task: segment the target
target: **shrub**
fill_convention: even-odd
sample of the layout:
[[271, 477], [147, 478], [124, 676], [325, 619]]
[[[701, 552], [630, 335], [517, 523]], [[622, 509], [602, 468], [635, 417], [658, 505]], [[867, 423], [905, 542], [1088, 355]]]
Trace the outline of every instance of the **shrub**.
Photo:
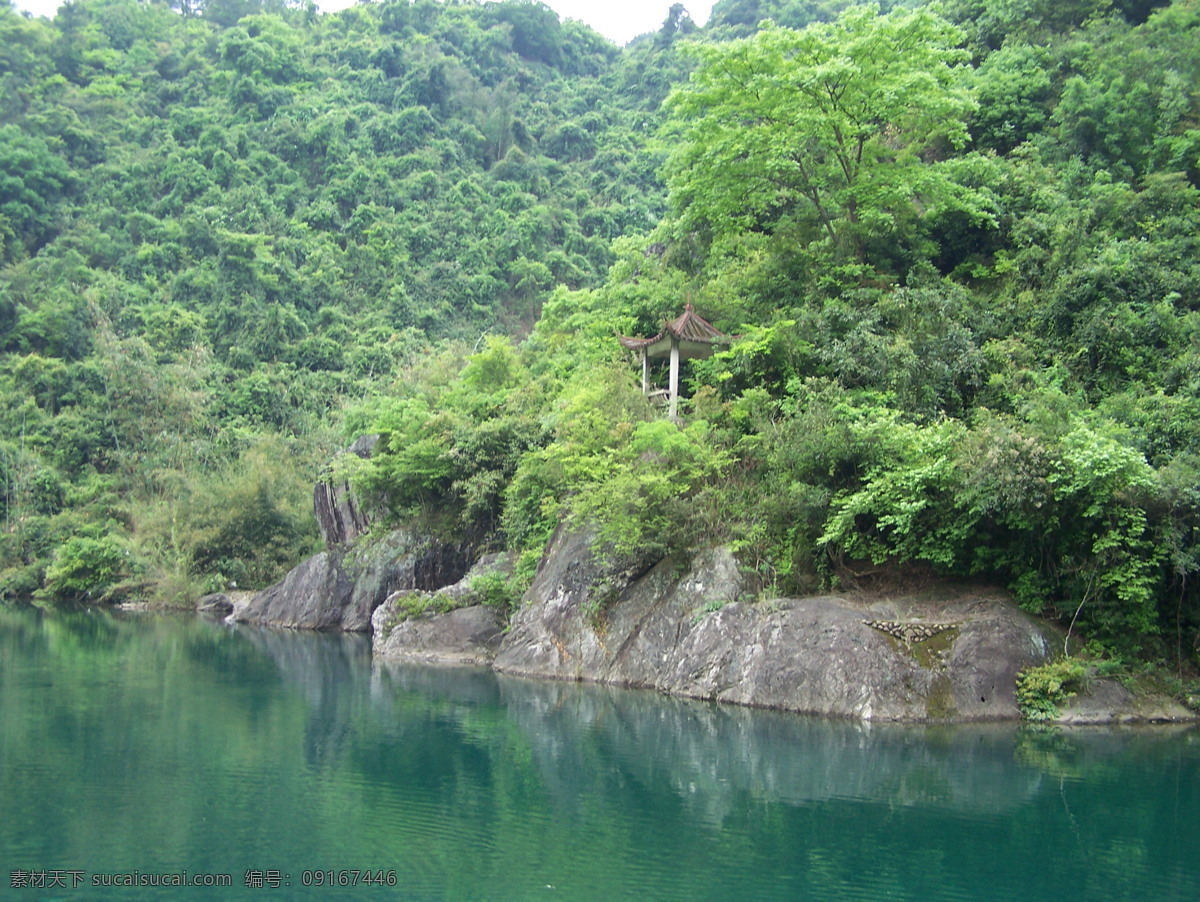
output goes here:
[[501, 572], [491, 572], [474, 577], [470, 584], [470, 590], [476, 602], [493, 608], [506, 615], [517, 608], [522, 592], [517, 590], [517, 581], [511, 576]]
[[1083, 662], [1070, 658], [1064, 658], [1051, 663], [1026, 669], [1017, 674], [1016, 689], [1017, 702], [1023, 716], [1029, 721], [1047, 721], [1056, 719], [1060, 712], [1059, 706], [1068, 701], [1084, 688], [1087, 668]]
[[111, 535], [97, 538], [74, 537], [67, 540], [57, 551], [45, 574], [45, 585], [41, 594], [46, 597], [63, 600], [108, 600], [120, 582], [131, 574], [132, 568], [128, 550], [120, 540]]

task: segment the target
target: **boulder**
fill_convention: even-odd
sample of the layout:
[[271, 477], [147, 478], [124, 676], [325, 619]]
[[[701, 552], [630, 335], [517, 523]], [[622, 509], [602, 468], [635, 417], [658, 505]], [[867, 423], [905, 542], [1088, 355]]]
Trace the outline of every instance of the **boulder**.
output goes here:
[[413, 529], [398, 529], [384, 534], [374, 541], [360, 541], [344, 558], [344, 565], [354, 584], [351, 602], [354, 631], [371, 629], [371, 615], [390, 595], [398, 591], [434, 591], [459, 580], [470, 566], [470, 551], [465, 546], [447, 543]]
[[230, 614], [234, 608], [234, 603], [229, 595], [221, 592], [205, 595], [198, 600], [195, 610], [201, 613], [210, 613], [226, 615]]
[[[499, 648], [505, 626], [504, 612], [480, 603], [472, 584], [478, 577], [495, 573], [507, 576], [512, 571], [511, 563], [506, 555], [492, 554], [481, 558], [461, 580], [435, 591], [396, 591], [375, 610], [372, 619], [374, 656], [385, 660], [472, 664], [490, 664]], [[407, 613], [406, 604], [411, 605], [414, 596], [429, 612], [411, 616]]]
[[393, 661], [489, 665], [500, 645], [505, 625], [503, 615], [495, 609], [482, 605], [473, 605], [439, 613], [427, 613], [389, 623], [388, 616], [394, 612], [385, 605], [376, 610], [373, 654], [378, 658]]
[[555, 536], [522, 609], [515, 615], [494, 663], [496, 670], [517, 675], [593, 681], [653, 689], [681, 696], [825, 715], [896, 721], [972, 721], [1018, 718], [1014, 686], [1017, 670], [1048, 660], [1052, 646], [1044, 627], [1022, 612], [1000, 591], [948, 586], [922, 596], [833, 596], [755, 601], [748, 598], [736, 560], [727, 548], [707, 549], [685, 564], [668, 559], [640, 573], [640, 567], [608, 564], [592, 552], [588, 536], [561, 531]]
[[[624, 680], [612, 673], [612, 637], [619, 632], [623, 640], [634, 643], [645, 633], [644, 643], [657, 647], [655, 632], [660, 629], [674, 634], [674, 623], [681, 610], [670, 592], [673, 576], [667, 564], [647, 568], [644, 561], [612, 559], [592, 553], [593, 535], [560, 527], [551, 540], [521, 609], [515, 614], [495, 666], [500, 672], [557, 678], [642, 684], [637, 680]], [[658, 664], [652, 651], [636, 657], [648, 670]]]
[[342, 556], [339, 552], [326, 551], [313, 556], [291, 570], [282, 581], [254, 595], [234, 608], [228, 618], [229, 622], [245, 622], [300, 629], [355, 629], [356, 612], [350, 609], [354, 586], [341, 565]]

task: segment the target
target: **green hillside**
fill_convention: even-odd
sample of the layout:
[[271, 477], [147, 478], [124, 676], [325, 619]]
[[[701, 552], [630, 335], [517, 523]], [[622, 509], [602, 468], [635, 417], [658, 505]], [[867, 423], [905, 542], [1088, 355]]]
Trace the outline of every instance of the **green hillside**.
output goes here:
[[104, 560], [75, 572], [61, 559], [50, 570], [53, 593], [194, 589], [194, 578], [262, 584], [311, 548], [315, 535], [306, 497], [317, 467], [338, 445], [338, 415], [345, 401], [385, 390], [407, 364], [488, 334], [528, 333], [549, 288], [599, 285], [612, 260], [612, 239], [652, 228], [664, 210], [659, 154], [648, 142], [657, 106], [679, 67], [669, 49], [655, 45], [624, 53], [591, 31], [532, 4], [391, 3], [325, 16], [303, 9], [224, 3], [174, 10], [163, 3], [85, 1], [66, 4], [53, 22], [33, 21], [0, 6], [0, 346], [1, 352], [0, 470], [4, 481], [3, 595], [18, 598], [39, 587], [60, 549]]
[[[591, 527], [613, 553], [668, 554], [716, 541], [730, 542], [770, 596], [915, 569], [1006, 584], [1024, 606], [1128, 656], [1194, 666], [1200, 649], [1197, 531], [1200, 511], [1200, 12], [1197, 3], [1016, 0], [858, 7], [849, 4], [724, 0], [699, 30], [677, 8], [659, 30], [621, 49], [536, 3], [382, 2], [331, 15], [229, 2], [181, 9], [130, 0], [80, 0], [46, 23], [0, 8], [0, 352], [0, 468], [4, 482], [0, 590], [6, 597], [186, 597], [229, 582], [262, 585], [314, 547], [307, 492], [320, 465], [357, 433], [381, 432], [381, 453], [349, 475], [400, 520], [417, 514], [485, 547], [519, 552], [523, 564], [497, 597], [515, 598], [552, 527], [564, 518]], [[674, 424], [642, 396], [639, 372], [613, 335], [651, 335], [687, 302], [736, 341], [728, 352], [688, 365], [684, 417]]]

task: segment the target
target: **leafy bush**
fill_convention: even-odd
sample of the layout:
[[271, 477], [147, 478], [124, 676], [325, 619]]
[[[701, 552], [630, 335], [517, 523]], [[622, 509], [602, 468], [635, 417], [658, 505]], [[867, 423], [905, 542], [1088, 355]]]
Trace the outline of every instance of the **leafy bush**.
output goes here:
[[496, 609], [506, 613], [515, 608], [519, 600], [519, 595], [514, 597], [510, 578], [503, 573], [494, 572], [476, 576], [470, 583], [471, 592], [477, 602]]
[[418, 592], [401, 594], [392, 600], [393, 609], [391, 617], [384, 625], [383, 631], [385, 635], [402, 622], [428, 613], [437, 614], [445, 613], [453, 609], [453, 604], [446, 596], [436, 593]]
[[217, 578], [218, 588], [231, 581], [243, 587], [260, 587], [270, 584], [316, 548], [317, 530], [311, 510], [311, 487], [302, 474], [291, 468], [285, 446], [276, 440], [262, 440], [237, 459], [208, 478], [190, 483], [169, 519], [153, 520], [157, 533], [152, 538], [159, 542], [164, 556], [183, 556], [192, 574]]
[[45, 598], [68, 600], [108, 600], [120, 582], [132, 573], [129, 548], [122, 541], [112, 536], [96, 537], [73, 537], [61, 545], [46, 571], [42, 594]]
[[1056, 615], [1123, 650], [1133, 651], [1158, 629], [1155, 601], [1163, 576], [1164, 552], [1150, 523], [1150, 513], [1161, 504], [1161, 482], [1140, 454], [1079, 421], [1063, 436], [1028, 434], [1031, 428], [984, 417], [974, 431], [950, 421], [920, 427], [893, 419], [868, 419], [853, 427], [889, 452], [864, 472], [861, 487], [837, 494], [820, 544], [832, 552], [881, 563], [887, 560], [928, 562], [951, 574], [999, 576], [1011, 585], [1026, 610]]
[[1088, 670], [1083, 662], [1070, 658], [1064, 658], [1051, 663], [1026, 669], [1017, 674], [1016, 689], [1017, 702], [1023, 716], [1029, 721], [1045, 721], [1057, 719], [1060, 712], [1059, 706], [1067, 702], [1083, 689]]

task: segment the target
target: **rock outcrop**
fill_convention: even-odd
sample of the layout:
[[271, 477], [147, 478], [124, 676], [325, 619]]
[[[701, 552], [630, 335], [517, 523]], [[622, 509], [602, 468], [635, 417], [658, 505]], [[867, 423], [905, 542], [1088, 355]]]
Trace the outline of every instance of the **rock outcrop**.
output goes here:
[[559, 532], [521, 609], [515, 616], [493, 665], [498, 671], [517, 675], [593, 681], [653, 689], [681, 696], [825, 715], [899, 721], [974, 721], [1018, 718], [1013, 684], [1018, 669], [1048, 660], [1051, 644], [1044, 628], [997, 592], [946, 587], [935, 597], [860, 598], [833, 596], [753, 602], [743, 598], [744, 587], [734, 557], [725, 549], [706, 550], [683, 569], [670, 560], [624, 580], [589, 553], [587, 536]]
[[280, 582], [237, 604], [228, 619], [232, 622], [245, 622], [300, 629], [362, 631], [370, 630], [372, 613], [394, 591], [433, 590], [461, 578], [470, 564], [469, 550], [410, 530], [394, 530], [373, 541], [361, 541], [349, 550], [334, 548], [321, 552], [296, 567]]
[[[533, 583], [510, 622], [476, 590], [480, 576], [509, 574], [511, 565], [498, 555], [475, 560], [470, 545], [444, 542], [413, 528], [370, 535], [369, 521], [346, 485], [324, 480], [315, 490], [314, 503], [327, 548], [293, 570], [283, 581], [255, 595], [206, 597], [210, 609], [233, 603], [229, 621], [318, 630], [373, 631], [373, 656], [387, 661], [483, 664], [507, 674], [648, 688], [678, 696], [869, 721], [950, 722], [1018, 719], [1014, 678], [1022, 668], [1046, 662], [1062, 639], [1022, 611], [1001, 591], [943, 584], [926, 591], [754, 600], [732, 553], [723, 547], [700, 551], [689, 561], [620, 560], [595, 552], [590, 534], [560, 528], [550, 542]], [[1063, 712], [1063, 722], [1082, 723], [1188, 719], [1186, 709], [1136, 698], [1117, 683], [1097, 683]], [[368, 436], [347, 452], [368, 457], [375, 442]]]
[[246, 622], [285, 627], [317, 630], [338, 629], [354, 630], [366, 628], [361, 612], [350, 608], [354, 585], [341, 566], [342, 555], [335, 551], [325, 551], [310, 558], [291, 570], [282, 581], [254, 595], [234, 608], [228, 619], [232, 622]]
[[1016, 719], [1015, 674], [1022, 668], [1048, 660], [1054, 637], [999, 592], [947, 585], [924, 595], [830, 596], [752, 601], [734, 555], [720, 547], [701, 552], [684, 566], [677, 561], [612, 561], [593, 552], [589, 534], [560, 529], [550, 544], [533, 584], [505, 634], [499, 613], [471, 602], [468, 586], [478, 572], [435, 593], [396, 593], [374, 613], [374, 655], [389, 660], [487, 664], [506, 674], [647, 688], [679, 696], [832, 716], [879, 721], [978, 721]]
[[[318, 482], [314, 490], [314, 510], [326, 550], [304, 561], [287, 574], [282, 581], [255, 594], [234, 600], [227, 620], [299, 629], [357, 631], [371, 630], [371, 614], [395, 591], [434, 591], [460, 579], [472, 563], [471, 551], [465, 543], [445, 542], [417, 529], [397, 529], [372, 538], [368, 532], [371, 520], [347, 484], [327, 477]], [[378, 436], [362, 436], [344, 453], [367, 459], [378, 442]]]
[[[314, 512], [322, 539], [328, 548], [349, 545], [368, 531], [372, 517], [363, 508], [346, 481], [327, 475], [315, 484], [313, 500]], [[358, 438], [344, 453], [363, 459], [369, 458], [379, 439], [379, 435], [368, 435]]]
[[1173, 699], [1161, 696], [1141, 695], [1108, 678], [1098, 678], [1090, 681], [1083, 691], [1063, 705], [1055, 723], [1077, 726], [1138, 724], [1150, 722], [1161, 723], [1179, 723], [1196, 721], [1196, 714]]
[[[459, 581], [435, 591], [400, 591], [392, 593], [375, 611], [372, 618], [374, 656], [387, 660], [463, 664], [490, 664], [499, 649], [506, 623], [502, 612], [481, 602], [472, 584], [480, 577], [492, 574], [508, 576], [512, 566], [505, 555], [492, 554], [484, 557]], [[428, 612], [411, 615], [406, 605], [425, 607]]]
[[349, 549], [335, 544], [298, 565], [279, 583], [235, 602], [227, 620], [298, 629], [364, 631], [371, 629], [371, 615], [394, 591], [432, 591], [460, 579], [472, 561], [469, 547], [446, 542], [415, 530], [393, 530], [373, 539], [361, 537]]

